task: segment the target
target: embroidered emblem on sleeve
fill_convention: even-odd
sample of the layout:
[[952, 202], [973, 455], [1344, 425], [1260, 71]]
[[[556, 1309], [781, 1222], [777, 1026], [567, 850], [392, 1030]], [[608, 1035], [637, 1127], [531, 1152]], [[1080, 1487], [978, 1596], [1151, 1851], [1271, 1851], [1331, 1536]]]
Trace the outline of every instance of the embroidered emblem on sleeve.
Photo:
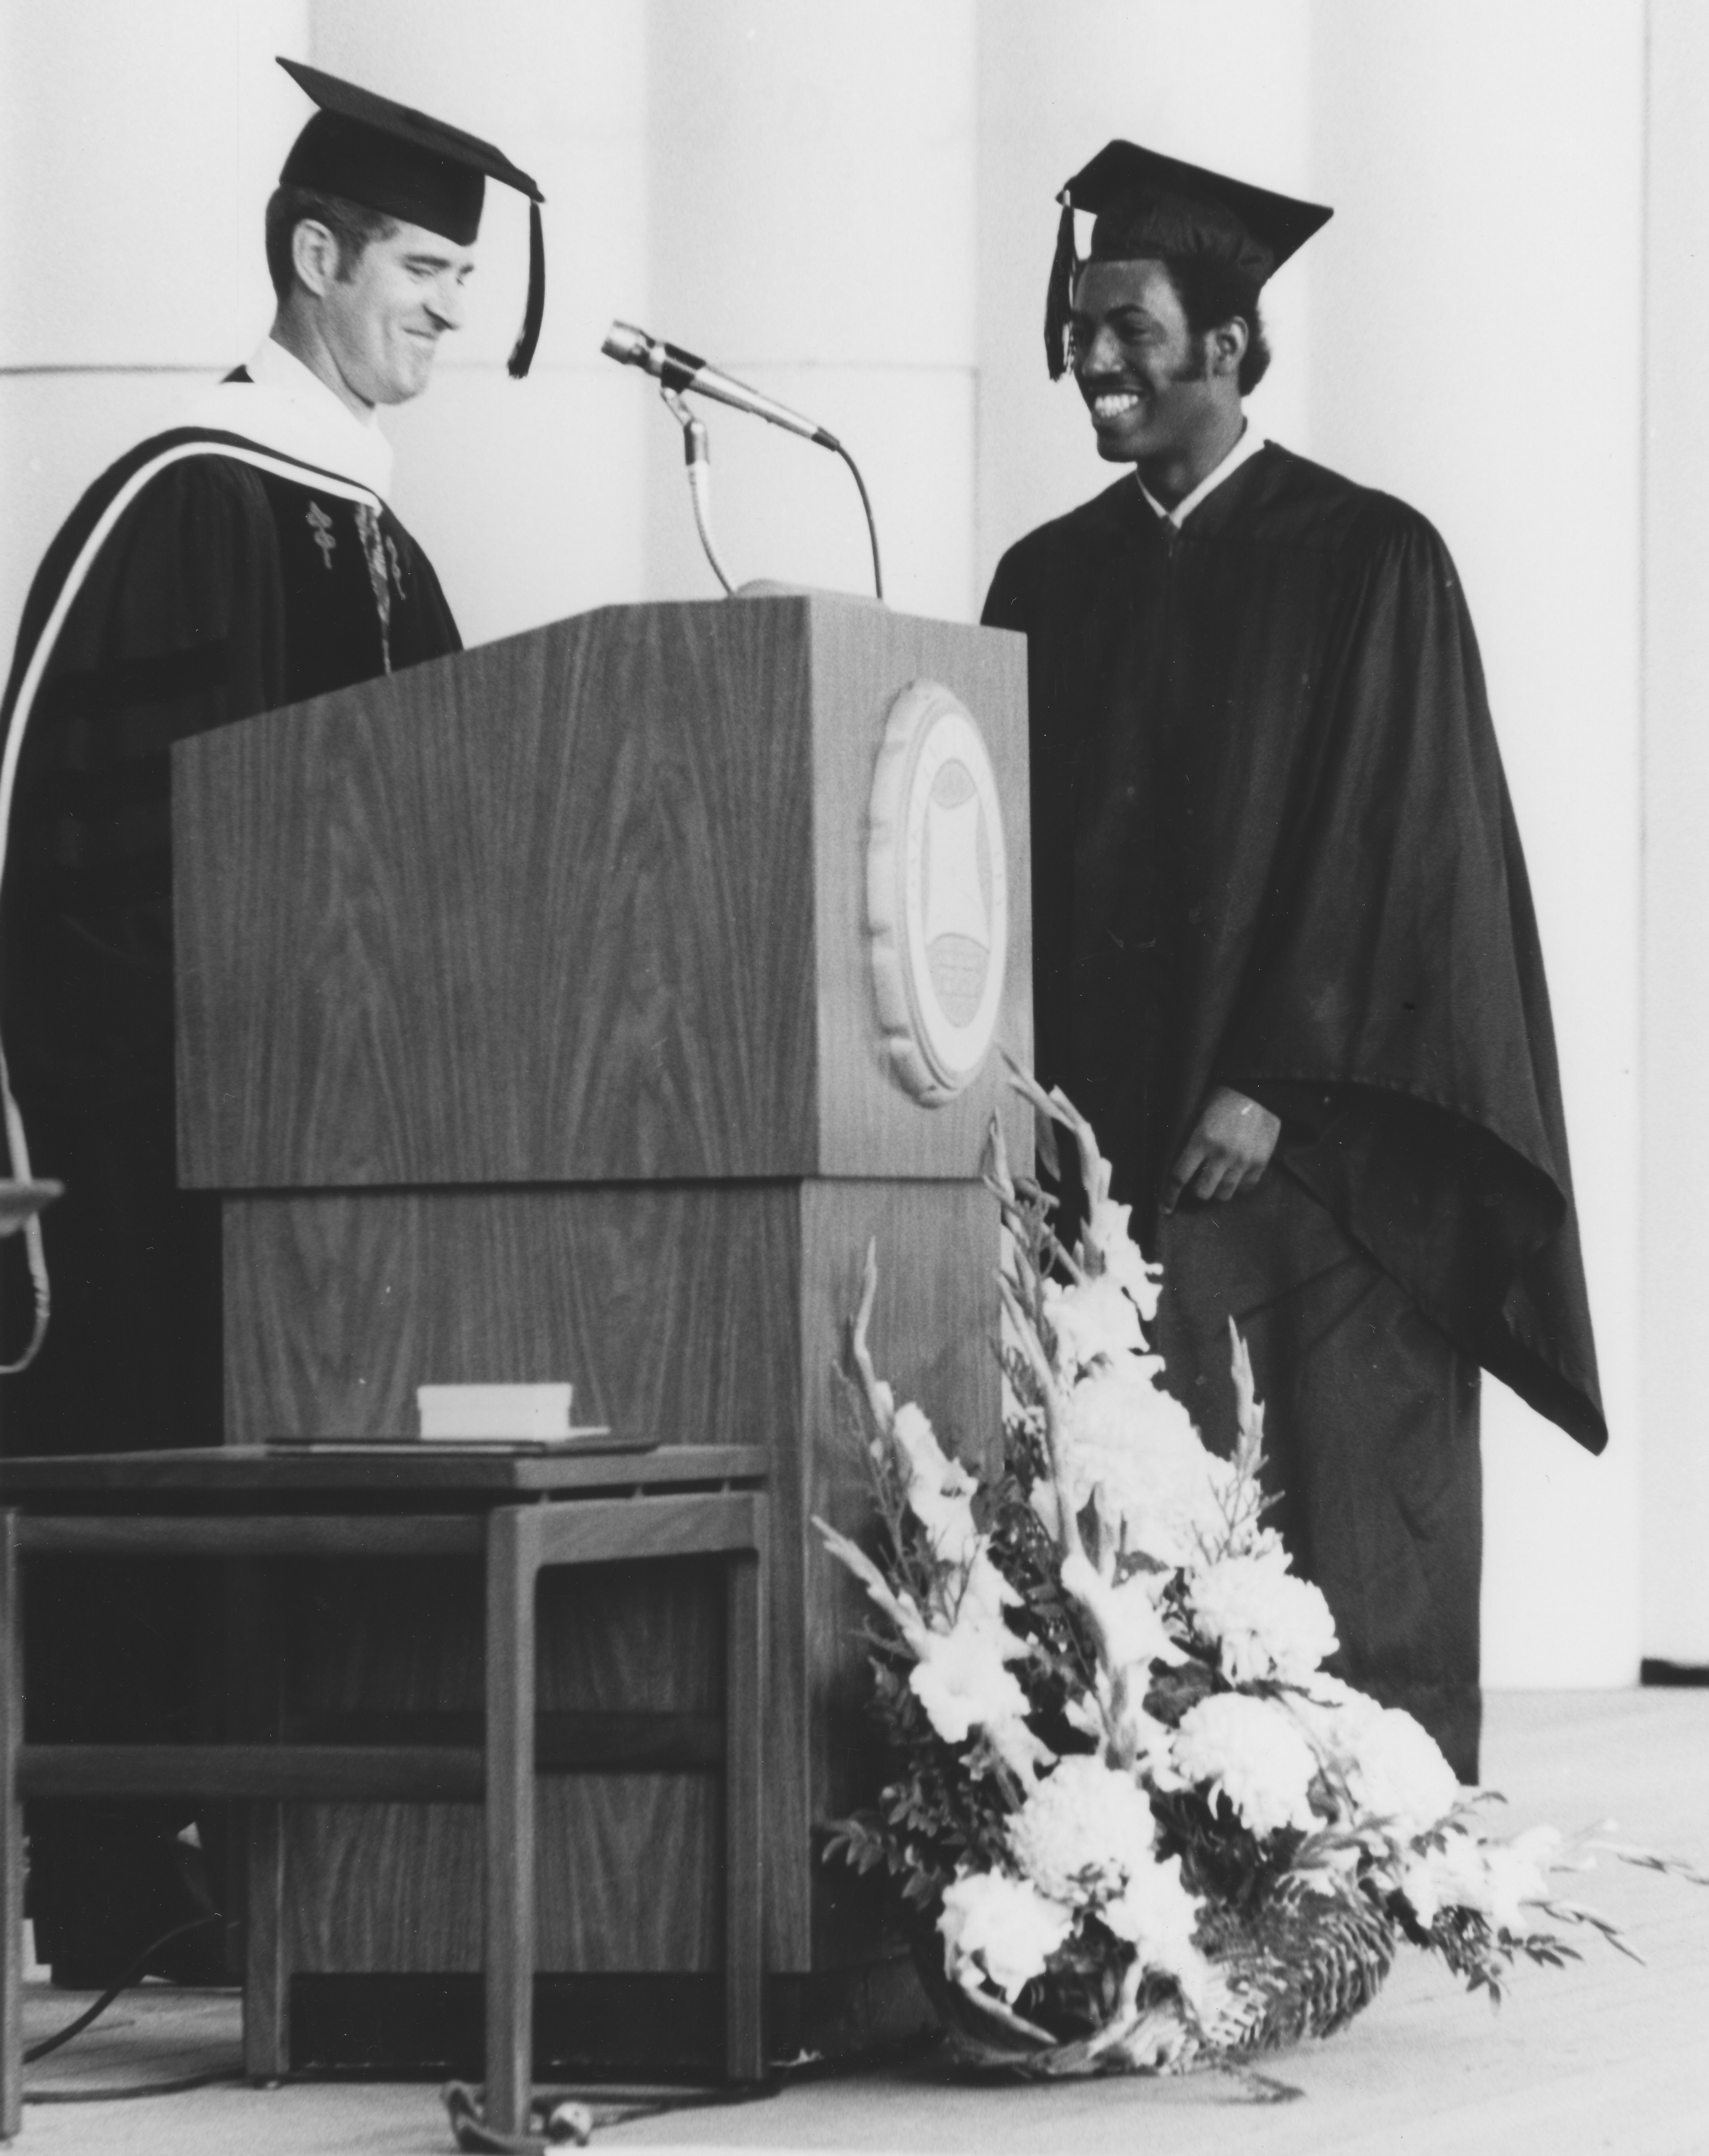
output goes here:
[[387, 675], [392, 670], [389, 646], [391, 592], [387, 559], [387, 541], [382, 531], [378, 513], [368, 504], [358, 503], [354, 511], [363, 548], [379, 621], [383, 670]]
[[305, 518], [314, 533], [314, 542], [321, 550], [326, 568], [330, 572], [332, 568], [332, 554], [336, 543], [331, 518], [318, 502], [312, 500]]

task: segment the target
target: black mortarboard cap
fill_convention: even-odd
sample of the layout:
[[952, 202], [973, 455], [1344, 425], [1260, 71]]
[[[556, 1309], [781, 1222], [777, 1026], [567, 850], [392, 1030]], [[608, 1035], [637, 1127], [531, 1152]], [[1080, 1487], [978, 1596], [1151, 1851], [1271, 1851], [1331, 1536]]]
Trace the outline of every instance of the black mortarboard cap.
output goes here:
[[491, 177], [521, 192], [530, 203], [530, 272], [524, 324], [509, 361], [509, 372], [519, 379], [528, 372], [543, 318], [545, 277], [540, 191], [533, 179], [511, 162], [495, 146], [446, 123], [306, 65], [280, 57], [278, 63], [320, 108], [300, 131], [281, 170], [280, 182], [336, 195], [439, 234], [459, 245], [471, 245], [478, 234], [486, 178]]
[[1066, 334], [1072, 310], [1074, 279], [1080, 266], [1073, 221], [1076, 210], [1090, 211], [1095, 218], [1089, 260], [1124, 260], [1167, 255], [1210, 257], [1241, 270], [1259, 287], [1331, 218], [1332, 209], [1292, 198], [1191, 165], [1120, 139], [1112, 141], [1068, 182], [1057, 198], [1062, 208], [1047, 300], [1045, 338], [1050, 374], [1055, 380], [1065, 370]]

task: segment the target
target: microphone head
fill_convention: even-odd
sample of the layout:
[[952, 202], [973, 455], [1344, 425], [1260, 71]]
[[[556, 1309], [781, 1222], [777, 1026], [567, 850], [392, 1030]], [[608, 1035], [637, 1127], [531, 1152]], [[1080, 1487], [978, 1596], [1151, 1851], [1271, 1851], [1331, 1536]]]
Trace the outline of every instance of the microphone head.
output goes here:
[[603, 355], [620, 363], [639, 366], [652, 372], [649, 363], [654, 342], [644, 331], [632, 325], [613, 321], [603, 341], [601, 349]]

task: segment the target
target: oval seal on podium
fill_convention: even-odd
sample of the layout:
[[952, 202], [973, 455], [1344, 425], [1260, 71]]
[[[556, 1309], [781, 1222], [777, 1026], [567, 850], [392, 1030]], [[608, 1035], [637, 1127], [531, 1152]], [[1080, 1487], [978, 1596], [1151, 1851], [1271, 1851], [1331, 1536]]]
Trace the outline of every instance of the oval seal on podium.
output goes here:
[[978, 726], [961, 701], [943, 685], [922, 678], [900, 692], [891, 706], [871, 788], [867, 860], [867, 904], [871, 968], [878, 1009], [894, 1071], [905, 1089], [925, 1106], [946, 1104], [977, 1076], [992, 1046], [1002, 1002], [1008, 953], [1008, 906], [1004, 833], [995, 776]]

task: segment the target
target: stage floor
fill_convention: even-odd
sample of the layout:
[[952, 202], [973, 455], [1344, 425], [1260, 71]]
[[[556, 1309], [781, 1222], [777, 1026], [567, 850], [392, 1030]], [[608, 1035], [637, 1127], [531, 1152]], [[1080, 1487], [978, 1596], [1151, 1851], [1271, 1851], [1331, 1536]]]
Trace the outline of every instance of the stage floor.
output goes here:
[[[1498, 2013], [1416, 1955], [1403, 1958], [1382, 1998], [1343, 2035], [1266, 2062], [1267, 2073], [1301, 2092], [1296, 2101], [1257, 2105], [1226, 2078], [993, 2089], [950, 2082], [930, 2055], [897, 2066], [795, 2082], [766, 2101], [603, 2125], [594, 2147], [937, 2152], [1124, 2152], [1124, 2156], [1568, 2156], [1604, 2149], [1624, 2156], [1702, 2156], [1709, 2148], [1709, 1892], [1603, 1861], [1581, 1884], [1578, 1896], [1622, 1925], [1642, 1967], [1584, 1938], [1584, 1961], [1562, 1972], [1523, 1969]], [[1489, 1701], [1485, 1767], [1491, 1784], [1506, 1792], [1515, 1826], [1547, 1819], [1568, 1829], [1612, 1817], [1624, 1838], [1709, 1866], [1709, 1690], [1496, 1696]], [[260, 2092], [227, 2082], [125, 2102], [31, 2104], [25, 2112], [25, 2151], [280, 2156], [410, 2156], [453, 2146], [434, 2091], [418, 2086], [297, 2086]], [[70, 2094], [234, 2071], [236, 2000], [149, 1989], [114, 2009], [110, 2033], [96, 2030], [32, 2071], [30, 2087]], [[51, 1993], [31, 2000], [32, 2034], [69, 2016], [74, 1999]]]

